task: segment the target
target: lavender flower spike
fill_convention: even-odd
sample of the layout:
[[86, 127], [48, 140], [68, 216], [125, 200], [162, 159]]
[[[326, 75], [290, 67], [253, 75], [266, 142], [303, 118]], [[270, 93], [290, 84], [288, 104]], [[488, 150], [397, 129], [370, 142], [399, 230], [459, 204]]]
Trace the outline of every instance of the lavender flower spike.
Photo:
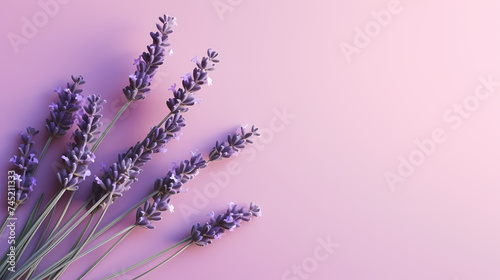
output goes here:
[[205, 246], [212, 243], [212, 239], [219, 239], [226, 229], [231, 231], [241, 226], [241, 222], [242, 220], [247, 222], [251, 220], [250, 217], [253, 216], [257, 217], [262, 215], [261, 210], [258, 205], [251, 203], [249, 209], [243, 207], [238, 210], [237, 205], [230, 203], [226, 212], [217, 216], [212, 212], [210, 221], [205, 223], [203, 226], [199, 223], [193, 226], [191, 230], [191, 239], [196, 245]]
[[[148, 209], [145, 204], [144, 210], [138, 210], [136, 217], [136, 225], [151, 229], [155, 228], [151, 223], [152, 220], [148, 218], [151, 213], [156, 213], [154, 217], [159, 217], [163, 211], [169, 210], [173, 212], [173, 206], [171, 203], [171, 196], [182, 191], [182, 186], [197, 175], [200, 169], [206, 167], [208, 163], [203, 159], [201, 154], [193, 154], [190, 160], [185, 160], [170, 170], [164, 178], [157, 179], [154, 184], [154, 190], [158, 193], [153, 196], [154, 204], [148, 204]], [[259, 136], [255, 127], [251, 127], [251, 132], [245, 132], [244, 127], [240, 128], [241, 133], [237, 133], [228, 136], [228, 140], [222, 144], [217, 141], [216, 145], [211, 153], [209, 162], [229, 157], [245, 147], [247, 143], [252, 143], [251, 136]], [[167, 122], [167, 128], [169, 123]]]
[[141, 207], [138, 208], [136, 215], [136, 225], [139, 226], [149, 229], [154, 229], [155, 227], [156, 226], [152, 225], [151, 221], [156, 221], [161, 220], [161, 212], [157, 212], [156, 210], [159, 202], [157, 198], [152, 204], [148, 201], [146, 201], [144, 205], [144, 209]]
[[79, 118], [78, 129], [73, 133], [74, 142], [69, 144], [66, 152], [62, 157], [64, 168], [58, 171], [57, 176], [60, 183], [63, 188], [69, 191], [77, 191], [80, 183], [91, 173], [87, 166], [94, 162], [95, 156], [90, 150], [88, 144], [95, 141], [94, 135], [100, 133], [96, 130], [103, 124], [99, 121], [102, 116], [99, 112], [103, 109], [102, 104], [105, 102], [99, 96], [93, 95], [87, 98], [88, 104], [84, 108], [84, 114]]
[[33, 176], [33, 172], [38, 164], [38, 160], [36, 156], [36, 152], [32, 151], [32, 147], [34, 143], [33, 139], [39, 131], [29, 126], [26, 130], [26, 134], [21, 134], [22, 142], [18, 148], [19, 156], [15, 156], [9, 160], [17, 167], [14, 174], [16, 203], [18, 205], [25, 203], [28, 199], [29, 194], [33, 191], [33, 188], [36, 184], [36, 180]]
[[[154, 127], [142, 142], [138, 142], [126, 152], [119, 155], [118, 161], [111, 165], [102, 178], [96, 176], [93, 185], [93, 204], [100, 200], [104, 195], [109, 194], [111, 197], [111, 204], [118, 197], [122, 196], [124, 191], [127, 191], [131, 186], [131, 184], [137, 181], [137, 177], [142, 171], [141, 167], [150, 160], [153, 153], [157, 153], [161, 151], [164, 144], [168, 142], [175, 137], [180, 128], [185, 126], [185, 120], [179, 113], [169, 117], [165, 124], [165, 128], [158, 128]], [[102, 202], [100, 206], [105, 206], [106, 202]]]
[[246, 144], [250, 144], [254, 142], [251, 139], [252, 136], [261, 136], [257, 131], [259, 129], [252, 125], [250, 132], [245, 132], [245, 128], [243, 127], [240, 128], [240, 133], [235, 133], [231, 135], [228, 135], [227, 140], [222, 142], [217, 141], [215, 146], [209, 156], [209, 161], [213, 161], [218, 160], [222, 158], [227, 158], [234, 154], [239, 152], [239, 150], [245, 148]]
[[150, 35], [154, 42], [147, 47], [147, 52], [143, 52], [141, 56], [135, 61], [134, 65], [136, 65], [136, 71], [129, 76], [129, 85], [124, 88], [123, 91], [126, 97], [130, 101], [135, 101], [144, 99], [146, 94], [150, 91], [150, 86], [153, 78], [159, 66], [163, 64], [165, 53], [165, 47], [169, 46], [168, 42], [168, 35], [173, 32], [171, 26], [176, 25], [175, 18], [165, 15], [159, 18], [161, 24], [156, 25], [158, 32], [151, 32]]
[[183, 185], [193, 178], [199, 173], [199, 169], [206, 167], [206, 161], [202, 158], [202, 154], [193, 154], [189, 160], [184, 160], [170, 170], [164, 178], [157, 179], [154, 184], [154, 190], [158, 192], [153, 198], [154, 202], [152, 204], [148, 202], [144, 205], [144, 209], [139, 208], [136, 215], [136, 225], [149, 229], [153, 229], [155, 228], [151, 223], [151, 221], [161, 220], [160, 219], [161, 212], [168, 211], [173, 212], [173, 206], [171, 203], [171, 196], [180, 192]]
[[67, 130], [69, 130], [76, 118], [76, 113], [81, 109], [80, 102], [83, 98], [78, 94], [83, 91], [77, 87], [85, 83], [82, 76], [76, 77], [72, 76], [73, 84], [68, 83], [67, 88], [63, 91], [59, 86], [55, 91], [59, 97], [59, 101], [55, 104], [50, 105], [51, 109], [50, 115], [51, 115], [50, 119], [46, 119], [46, 128], [51, 137], [57, 137], [65, 135]]
[[174, 98], [170, 98], [167, 102], [167, 106], [172, 113], [179, 112], [184, 112], [188, 111], [188, 107], [196, 104], [196, 100], [194, 96], [195, 92], [201, 89], [201, 85], [208, 84], [209, 82], [208, 71], [213, 71], [215, 68], [215, 64], [219, 62], [218, 58], [218, 53], [211, 49], [207, 49], [207, 57], [203, 57], [200, 62], [196, 61], [196, 67], [194, 68], [192, 73], [186, 73], [182, 78], [182, 88], [175, 89], [176, 83], [169, 89], [173, 91]]

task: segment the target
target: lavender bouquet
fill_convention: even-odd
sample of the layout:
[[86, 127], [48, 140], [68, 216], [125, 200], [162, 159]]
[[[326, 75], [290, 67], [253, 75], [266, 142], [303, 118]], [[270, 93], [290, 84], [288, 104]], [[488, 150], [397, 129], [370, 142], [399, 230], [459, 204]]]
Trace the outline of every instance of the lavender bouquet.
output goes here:
[[[59, 279], [72, 263], [102, 246], [107, 246], [106, 252], [95, 256], [96, 261], [77, 279], [82, 279], [98, 266], [100, 262], [134, 230], [152, 230], [165, 212], [173, 212], [173, 196], [188, 191], [183, 187], [211, 163], [229, 158], [244, 149], [259, 133], [256, 127], [242, 127], [236, 132], [217, 142], [208, 154], [196, 153], [174, 165], [168, 172], [157, 179], [151, 187], [149, 195], [144, 197], [122, 214], [106, 224], [101, 223], [108, 210], [137, 181], [145, 165], [153, 159], [152, 155], [165, 150], [164, 146], [171, 140], [178, 137], [186, 123], [183, 116], [199, 101], [195, 96], [205, 85], [212, 83], [208, 73], [214, 70], [219, 60], [219, 53], [209, 48], [203, 58], [191, 60], [196, 64], [193, 70], [183, 75], [178, 88], [175, 83], [170, 89], [174, 95], [166, 101], [167, 113], [136, 145], [119, 154], [116, 161], [108, 167], [103, 167], [103, 175], [91, 177], [90, 166], [96, 162], [96, 150], [114, 125], [132, 103], [145, 99], [151, 90], [151, 83], [159, 68], [163, 65], [167, 50], [169, 37], [176, 23], [175, 17], [163, 15], [156, 25], [157, 31], [150, 33], [152, 42], [134, 63], [136, 69], [129, 77], [129, 83], [122, 89], [126, 101], [107, 127], [101, 131], [101, 113], [106, 101], [97, 95], [84, 96], [82, 86], [86, 83], [82, 76], [72, 76], [65, 88], [56, 88], [58, 100], [49, 106], [50, 110], [45, 126], [48, 136], [40, 154], [34, 150], [39, 130], [30, 126], [22, 133], [18, 153], [11, 158], [12, 169], [8, 175], [8, 196], [9, 212], [0, 230], [2, 234], [15, 217], [15, 211], [30, 199], [38, 199], [21, 232], [9, 241], [10, 246], [4, 254], [0, 267], [0, 279]], [[105, 278], [110, 279], [132, 270], [137, 271], [142, 265], [161, 259], [149, 270], [137, 272], [136, 280], [170, 260], [191, 245], [206, 246], [226, 232], [241, 226], [241, 222], [261, 215], [260, 207], [252, 203], [246, 208], [230, 203], [226, 212], [216, 215], [212, 213], [209, 220], [203, 224], [198, 223], [186, 232], [186, 238], [140, 262]], [[54, 138], [63, 137], [69, 133], [73, 136], [61, 158], [61, 167], [56, 174], [59, 185], [57, 193], [47, 200], [39, 193], [48, 187], [36, 180], [36, 173]], [[75, 203], [74, 194], [81, 188], [91, 188], [91, 196], [73, 213], [69, 213], [69, 206]], [[67, 253], [55, 262], [46, 264], [43, 259], [56, 249]], [[63, 248], [62, 243], [70, 234], [78, 237], [71, 248]], [[130, 226], [117, 230], [115, 225], [122, 220], [130, 220]], [[111, 236], [103, 240], [102, 235], [110, 232]]]

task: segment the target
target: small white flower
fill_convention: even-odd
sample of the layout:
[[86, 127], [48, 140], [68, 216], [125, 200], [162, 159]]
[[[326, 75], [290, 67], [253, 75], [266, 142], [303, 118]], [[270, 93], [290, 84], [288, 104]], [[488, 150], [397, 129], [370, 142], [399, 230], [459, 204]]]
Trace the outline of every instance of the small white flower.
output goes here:
[[170, 177], [170, 180], [171, 178], [174, 182], [178, 183], [176, 182], [180, 182], [179, 181], [175, 175], [173, 173]]
[[84, 176], [83, 174], [83, 179], [87, 178], [86, 177], [91, 175], [91, 171], [90, 170], [86, 170]]
[[173, 53], [173, 49], [170, 49], [169, 51], [169, 55], [172, 55]]
[[212, 84], [212, 79], [209, 77], [207, 77], [207, 82], [210, 87]]
[[58, 108], [57, 103], [56, 105], [53, 101], [49, 106], [50, 109], [51, 107], [51, 110], [57, 110]]

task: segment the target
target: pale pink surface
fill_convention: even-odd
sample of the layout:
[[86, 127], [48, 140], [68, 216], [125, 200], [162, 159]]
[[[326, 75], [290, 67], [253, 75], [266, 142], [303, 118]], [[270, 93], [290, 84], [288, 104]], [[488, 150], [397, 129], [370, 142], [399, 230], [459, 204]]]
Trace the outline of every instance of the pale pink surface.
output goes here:
[[[500, 20], [496, 1], [457, 2], [451, 1], [219, 1], [233, 4], [233, 9], [219, 17], [211, 1], [112, 1], [68, 1], [16, 54], [7, 37], [8, 32], [21, 33], [22, 17], [30, 18], [41, 9], [37, 1], [9, 2], [3, 0], [0, 9], [2, 109], [1, 159], [4, 173], [11, 167], [7, 162], [18, 144], [17, 132], [30, 124], [42, 130], [50, 102], [55, 100], [54, 88], [65, 83], [71, 74], [82, 74], [87, 81], [84, 92], [101, 94], [108, 102], [104, 112], [108, 122], [124, 101], [121, 91], [133, 69], [132, 62], [150, 41], [148, 32], [154, 28], [157, 16], [165, 13], [177, 17], [179, 24], [170, 38], [174, 54], [166, 59], [150, 95], [127, 113], [97, 151], [98, 162], [112, 163], [118, 153], [136, 143], [165, 113], [165, 100], [172, 94], [167, 89], [192, 67], [191, 58], [211, 47], [221, 52], [221, 63], [212, 75], [214, 85], [199, 92], [203, 102], [185, 114], [188, 123], [179, 142], [169, 143], [167, 155], [157, 154], [141, 176], [140, 181], [113, 206], [111, 213], [117, 215], [149, 191], [154, 178], [163, 176], [173, 161], [184, 159], [195, 149], [207, 153], [212, 144], [242, 123], [255, 124], [268, 132], [252, 153], [211, 165], [189, 184], [189, 192], [172, 198], [177, 211], [166, 215], [155, 231], [137, 229], [88, 279], [98, 279], [141, 260], [185, 237], [194, 221], [205, 222], [208, 211], [224, 211], [227, 202], [242, 204], [253, 201], [261, 205], [264, 215], [205, 248], [192, 247], [151, 275], [148, 279], [303, 279], [364, 279], [500, 280], [500, 226], [499, 149], [500, 133], [500, 86], [487, 98], [455, 129], [442, 115], [473, 94], [481, 76], [500, 81]], [[406, 158], [417, 148], [413, 141], [428, 138], [437, 127], [447, 136], [413, 173], [391, 189], [383, 175], [387, 172], [397, 173], [400, 156]], [[364, 29], [373, 19], [372, 13], [390, 7], [395, 10], [389, 23], [348, 61], [339, 46], [342, 42], [353, 45], [357, 27]], [[203, 192], [216, 174], [229, 168], [231, 162], [237, 164], [238, 174], [230, 177], [230, 183], [204, 207], [193, 201], [198, 190]], [[55, 184], [55, 175], [50, 165], [64, 147], [65, 140], [56, 141], [40, 170], [35, 195]], [[328, 238], [341, 245], [315, 267], [311, 261], [319, 244], [317, 238]], [[85, 258], [72, 265], [63, 278], [71, 280], [93, 262], [92, 258]], [[301, 277], [286, 273], [295, 265], [303, 266], [304, 260], [309, 271]], [[286, 125], [276, 121], [276, 110], [293, 114]], [[188, 217], [181, 212], [189, 206], [198, 208], [197, 213]], [[89, 195], [88, 187], [80, 190], [80, 202]], [[37, 144], [39, 152], [46, 134], [43, 130]], [[135, 221], [131, 214], [121, 227]], [[120, 278], [129, 279], [143, 269]], [[28, 206], [17, 213], [26, 216]]]

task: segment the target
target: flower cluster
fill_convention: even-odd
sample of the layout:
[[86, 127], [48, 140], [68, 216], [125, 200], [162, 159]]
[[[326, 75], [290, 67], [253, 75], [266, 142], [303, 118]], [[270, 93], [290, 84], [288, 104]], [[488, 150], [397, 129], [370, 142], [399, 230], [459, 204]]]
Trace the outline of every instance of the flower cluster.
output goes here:
[[161, 212], [168, 210], [173, 213], [173, 206], [171, 203], [171, 196], [180, 192], [182, 186], [197, 175], [200, 169], [206, 167], [206, 161], [203, 159], [201, 154], [194, 154], [194, 152], [189, 160], [185, 160], [176, 165], [170, 170], [164, 178], [157, 179], [154, 184], [154, 189], [156, 193], [153, 197], [153, 201], [151, 204], [148, 200], [143, 208], [139, 207], [136, 216], [136, 225], [150, 229], [156, 228], [151, 223], [151, 221], [156, 221], [161, 219]]
[[250, 132], [245, 132], [245, 127], [241, 127], [239, 133], [237, 132], [231, 135], [228, 135], [227, 140], [222, 142], [217, 141], [215, 146], [211, 152], [209, 156], [209, 161], [213, 161], [218, 160], [222, 158], [227, 158], [234, 154], [239, 152], [239, 150], [243, 148], [248, 144], [254, 143], [250, 138], [253, 136], [261, 136], [257, 131], [259, 129], [252, 125]]
[[193, 225], [191, 232], [191, 239], [196, 245], [205, 246], [212, 243], [212, 239], [219, 239], [226, 229], [231, 231], [241, 226], [241, 220], [248, 222], [251, 216], [261, 216], [261, 211], [258, 205], [251, 203], [249, 209], [243, 208], [238, 209], [236, 204], [230, 203], [226, 212], [215, 217], [213, 212], [209, 215], [211, 216], [210, 221], [201, 226], [200, 223]]
[[[192, 154], [190, 160], [185, 160], [172, 168], [164, 178], [157, 179], [154, 184], [154, 190], [156, 193], [153, 197], [153, 202], [145, 204], [143, 208], [139, 207], [136, 216], [136, 225], [150, 229], [156, 228], [150, 223], [161, 219], [161, 212], [168, 210], [172, 212], [174, 207], [171, 203], [171, 196], [182, 191], [181, 187], [199, 173], [199, 169], [206, 167], [208, 163], [203, 159], [201, 154]], [[228, 144], [232, 151], [245, 148], [247, 143], [254, 143], [250, 138], [253, 136], [259, 136], [256, 127], [252, 126], [251, 132], [245, 134], [243, 126], [241, 129], [241, 134], [230, 135], [228, 141], [232, 146]], [[234, 154], [234, 152], [229, 153], [220, 153], [224, 154], [216, 159], [227, 158]], [[217, 142], [216, 147], [212, 148], [215, 150], [221, 145]], [[217, 152], [212, 151], [211, 155]]]
[[36, 184], [36, 180], [34, 176], [34, 171], [38, 164], [38, 160], [34, 151], [32, 151], [32, 147], [35, 142], [33, 140], [34, 136], [40, 132], [32, 127], [28, 127], [25, 134], [20, 133], [22, 142], [18, 148], [19, 156], [13, 156], [10, 160], [17, 168], [15, 176], [16, 200], [17, 205], [24, 203], [28, 200], [28, 196], [33, 190], [33, 188]]
[[[96, 176], [93, 185], [93, 204], [97, 203], [102, 197], [109, 194], [112, 202], [118, 197], [122, 196], [124, 191], [128, 190], [133, 182], [137, 181], [137, 177], [142, 170], [140, 167], [150, 160], [150, 155], [159, 151], [162, 146], [166, 142], [167, 135], [163, 128], [153, 128], [148, 135], [142, 142], [138, 142], [135, 146], [130, 148], [126, 153], [123, 153], [118, 156], [118, 161], [111, 165], [102, 178]], [[107, 205], [103, 201], [100, 205], [101, 207]]]
[[77, 87], [85, 83], [82, 76], [72, 77], [73, 84], [68, 83], [67, 88], [63, 91], [59, 86], [55, 91], [59, 97], [59, 101], [50, 105], [51, 109], [50, 115], [50, 119], [46, 119], [46, 128], [51, 137], [57, 137], [65, 135], [67, 130], [69, 130], [76, 118], [77, 112], [81, 109], [81, 105], [80, 105], [82, 98], [80, 94], [83, 91]]
[[182, 78], [182, 88], [176, 89], [176, 83], [169, 89], [173, 91], [174, 97], [169, 99], [167, 102], [167, 106], [171, 112], [184, 112], [188, 111], [188, 107], [193, 105], [197, 102], [194, 96], [195, 92], [201, 89], [201, 85], [208, 84], [212, 84], [207, 72], [215, 70], [215, 64], [219, 62], [218, 58], [218, 53], [211, 49], [207, 49], [207, 57], [203, 57], [200, 62], [196, 61], [196, 67], [194, 68], [192, 73], [186, 73]]
[[[185, 121], [183, 117], [178, 114], [169, 117], [165, 123], [165, 129], [154, 127], [142, 142], [138, 142], [126, 152], [119, 155], [118, 161], [111, 165], [102, 178], [96, 176], [93, 185], [93, 204], [97, 203], [104, 195], [109, 194], [112, 202], [118, 197], [122, 196], [124, 191], [128, 190], [132, 184], [138, 180], [137, 177], [142, 171], [141, 167], [150, 160], [153, 153], [157, 153], [161, 151], [164, 144], [176, 137], [176, 133], [185, 125]], [[103, 202], [99, 205], [103, 206], [107, 203]]]
[[103, 104], [107, 102], [99, 96], [92, 95], [87, 98], [87, 105], [82, 107], [84, 112], [81, 116], [81, 119], [77, 125], [80, 130], [76, 130], [73, 136], [75, 137], [75, 143], [83, 142], [85, 137], [88, 144], [96, 142], [96, 135], [101, 132], [97, 130], [103, 123], [99, 121], [103, 116], [99, 113], [103, 108]]
[[[186, 124], [183, 114], [199, 101], [194, 97], [204, 84], [211, 85], [212, 81], [207, 72], [215, 70], [219, 54], [208, 48], [206, 56], [198, 60], [197, 56], [191, 60], [196, 64], [192, 71], [183, 75], [181, 87], [172, 86], [173, 97], [167, 100], [168, 114], [155, 126], [150, 129], [145, 138], [118, 155], [117, 161], [107, 168], [103, 165], [103, 176], [95, 176], [92, 185], [92, 198], [68, 218], [74, 192], [83, 186], [84, 180], [92, 174], [89, 167], [95, 160], [95, 151], [116, 122], [132, 102], [144, 99], [149, 91], [152, 80], [164, 61], [169, 37], [176, 22], [174, 17], [163, 15], [156, 26], [159, 31], [149, 33], [153, 41], [134, 62], [135, 72], [129, 76], [129, 84], [122, 90], [127, 100], [104, 130], [100, 132], [103, 105], [106, 101], [94, 94], [83, 100], [80, 87], [85, 82], [82, 76], [74, 77], [64, 90], [57, 88], [58, 102], [50, 104], [51, 111], [45, 125], [49, 135], [39, 157], [32, 149], [34, 136], [40, 132], [29, 126], [21, 136], [22, 142], [18, 149], [20, 153], [9, 160], [15, 165], [15, 170], [9, 171], [9, 206], [13, 207], [14, 197], [17, 206], [27, 201], [36, 183], [36, 171], [54, 138], [64, 136], [76, 122], [77, 127], [73, 133], [65, 151], [61, 157], [63, 165], [56, 175], [61, 186], [58, 192], [45, 204], [40, 196], [16, 243], [16, 256], [23, 261], [17, 268], [9, 262], [10, 254], [4, 254], [0, 263], [0, 279], [59, 279], [73, 262], [86, 253], [81, 253], [95, 239], [110, 229], [137, 207], [135, 224], [121, 231], [114, 236], [123, 236], [77, 279], [83, 279], [114, 248], [136, 227], [154, 229], [153, 221], [161, 220], [162, 212], [175, 210], [171, 200], [173, 195], [187, 191], [184, 185], [193, 179], [211, 162], [231, 157], [252, 142], [253, 136], [259, 136], [258, 129], [252, 126], [249, 132], [243, 127], [224, 141], [218, 141], [205, 159], [201, 153], [192, 153], [190, 158], [175, 164], [165, 175], [155, 181], [151, 193], [106, 226], [100, 227], [109, 206], [135, 183], [145, 164], [151, 160], [154, 153], [165, 152], [164, 145], [176, 137]], [[139, 266], [184, 243], [183, 247], [160, 264], [173, 258], [193, 243], [202, 246], [209, 244], [225, 232], [241, 226], [241, 221], [250, 221], [251, 217], [261, 215], [260, 207], [251, 203], [249, 209], [230, 203], [227, 211], [217, 216], [212, 212], [207, 223], [194, 225], [191, 229], [191, 234], [175, 245], [133, 266], [112, 275], [109, 279]], [[75, 229], [82, 229], [79, 240], [63, 257], [38, 274], [38, 268], [43, 258], [63, 242]], [[67, 190], [72, 192], [62, 213], [56, 212]], [[10, 219], [8, 216], [0, 227], [0, 235], [6, 228]], [[96, 249], [113, 239], [109, 238], [86, 252]], [[95, 214], [103, 210], [97, 222], [93, 220]], [[15, 193], [11, 191], [12, 181], [15, 181]], [[84, 227], [80, 226], [87, 218], [89, 223]], [[58, 217], [58, 222], [51, 223], [53, 217]], [[93, 223], [92, 229], [87, 235], [87, 230]], [[38, 239], [38, 245], [29, 244]], [[89, 211], [81, 212], [86, 206]], [[15, 207], [9, 215], [14, 215]], [[151, 269], [135, 278], [148, 273]], [[45, 226], [44, 233], [39, 232]]]
[[138, 208], [136, 215], [136, 225], [139, 226], [149, 229], [153, 229], [156, 227], [150, 222], [152, 221], [156, 221], [161, 220], [161, 212], [157, 211], [156, 211], [158, 207], [158, 201], [155, 201], [155, 202], [151, 204], [148, 199], [148, 201], [146, 201], [144, 205], [144, 209], [141, 207]]
[[91, 173], [87, 166], [94, 162], [95, 156], [90, 150], [88, 144], [95, 142], [95, 135], [99, 133], [98, 128], [103, 124], [99, 121], [102, 116], [99, 112], [103, 109], [102, 105], [105, 101], [99, 96], [93, 95], [87, 98], [88, 104], [83, 107], [83, 114], [79, 117], [78, 128], [73, 134], [74, 142], [69, 144], [66, 152], [62, 157], [64, 168], [58, 171], [57, 176], [60, 183], [63, 188], [69, 191], [77, 191], [80, 183]]
[[[124, 191], [128, 190], [133, 182], [137, 181], [137, 175], [142, 171], [139, 167], [150, 160], [150, 155], [161, 150], [162, 146], [172, 138], [185, 126], [185, 120], [180, 113], [188, 111], [188, 107], [195, 104], [194, 92], [200, 90], [201, 86], [208, 83], [208, 76], [207, 71], [211, 71], [215, 69], [215, 64], [219, 62], [218, 58], [218, 53], [211, 49], [207, 49], [207, 57], [202, 58], [201, 62], [196, 61], [196, 66], [193, 70], [193, 76], [189, 73], [185, 74], [182, 81], [183, 87], [176, 90], [174, 85], [172, 89], [174, 96], [167, 101], [167, 105], [171, 111], [165, 123], [165, 132], [167, 136], [159, 142], [155, 142], [147, 138], [142, 142], [138, 142], [136, 146], [131, 148], [128, 152], [119, 156], [118, 162], [113, 164], [106, 172], [102, 179], [97, 177], [94, 181], [93, 188], [93, 203], [99, 201], [104, 195], [109, 194], [112, 196], [111, 201], [115, 201], [116, 197], [121, 197]], [[151, 143], [159, 149], [149, 151], [149, 150], [140, 149], [141, 145]], [[159, 200], [164, 202], [171, 201], [169, 197], [166, 196]], [[156, 134], [160, 133], [159, 128], [154, 127], [152, 131]], [[102, 202], [100, 206], [104, 206], [106, 202]], [[165, 17], [167, 20], [171, 17]]]
[[143, 52], [141, 56], [135, 61], [136, 71], [129, 76], [129, 85], [124, 88], [123, 91], [126, 97], [130, 101], [135, 101], [144, 99], [146, 94], [150, 91], [151, 82], [159, 66], [163, 64], [165, 53], [165, 47], [169, 46], [168, 42], [168, 35], [173, 32], [172, 26], [176, 24], [175, 17], [165, 16], [159, 17], [161, 24], [156, 24], [158, 32], [151, 32], [150, 35], [154, 42], [147, 47], [147, 52]]

